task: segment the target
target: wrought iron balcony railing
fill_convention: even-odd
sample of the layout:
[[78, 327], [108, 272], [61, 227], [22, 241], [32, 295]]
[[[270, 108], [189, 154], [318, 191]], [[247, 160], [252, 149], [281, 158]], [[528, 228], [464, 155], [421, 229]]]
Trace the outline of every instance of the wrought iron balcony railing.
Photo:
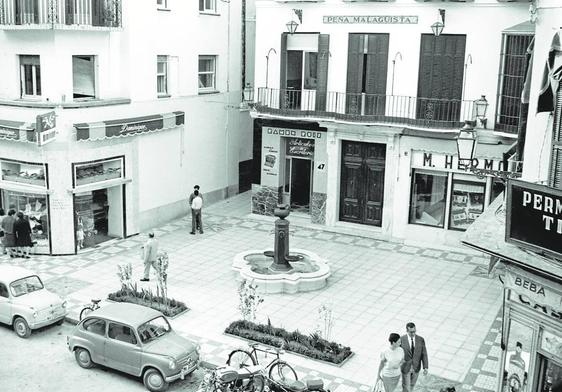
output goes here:
[[89, 28], [98, 29], [112, 29], [121, 27], [121, 11], [122, 7], [121, 0], [0, 0], [0, 29], [85, 29]]
[[357, 94], [336, 92], [318, 93], [314, 90], [303, 90], [259, 88], [255, 103], [255, 108], [257, 112], [292, 117], [326, 118], [357, 122], [381, 123], [416, 126], [428, 128], [455, 129], [461, 128], [465, 120], [473, 120], [475, 115], [473, 101], [426, 98], [404, 96], [369, 94], [361, 93]]

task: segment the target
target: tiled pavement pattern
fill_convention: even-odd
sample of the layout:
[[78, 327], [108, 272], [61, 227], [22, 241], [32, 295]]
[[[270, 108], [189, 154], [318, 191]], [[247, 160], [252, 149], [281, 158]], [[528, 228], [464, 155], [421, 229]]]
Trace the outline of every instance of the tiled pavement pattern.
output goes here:
[[[292, 225], [291, 247], [309, 249], [328, 259], [333, 271], [326, 290], [292, 295], [267, 295], [258, 316], [262, 322], [270, 317], [273, 324], [303, 331], [311, 331], [316, 323], [316, 311], [321, 304], [328, 304], [334, 312], [335, 320], [332, 338], [351, 347], [356, 354], [342, 366], [338, 367], [289, 354], [284, 358], [295, 367], [300, 377], [321, 377], [332, 391], [342, 392], [369, 391], [375, 377], [380, 352], [386, 347], [388, 334], [394, 331], [402, 333], [406, 322], [412, 320], [417, 323], [419, 333], [427, 339], [430, 362], [430, 376], [420, 378], [415, 391], [435, 391], [444, 386], [455, 385], [459, 389], [483, 392], [494, 390], [498, 353], [498, 310], [501, 304], [501, 289], [499, 283], [487, 277], [486, 259], [458, 251], [429, 249], [328, 231], [319, 228]], [[238, 318], [235, 274], [230, 269], [231, 256], [243, 250], [271, 248], [273, 239], [271, 222], [248, 214], [249, 196], [242, 195], [207, 208], [204, 215], [205, 235], [190, 236], [186, 219], [176, 220], [154, 230], [164, 250], [170, 254], [169, 295], [185, 302], [192, 309], [172, 321], [175, 329], [200, 342], [206, 361], [223, 364], [231, 350], [245, 344], [240, 340], [221, 334], [227, 324]], [[28, 262], [15, 261], [41, 273], [48, 287], [66, 296], [70, 302], [71, 317], [76, 317], [82, 306], [94, 297], [104, 298], [106, 294], [119, 288], [116, 265], [132, 262], [135, 279], [139, 278], [142, 270], [139, 249], [146, 236], [140, 235], [123, 240], [113, 241], [92, 251], [65, 257], [35, 256]], [[139, 282], [139, 287], [153, 287], [153, 282], [143, 284]]]

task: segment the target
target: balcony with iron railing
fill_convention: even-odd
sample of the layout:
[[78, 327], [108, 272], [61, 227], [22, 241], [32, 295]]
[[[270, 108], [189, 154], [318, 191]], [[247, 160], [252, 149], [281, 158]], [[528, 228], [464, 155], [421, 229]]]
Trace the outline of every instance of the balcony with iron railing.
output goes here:
[[265, 88], [258, 88], [253, 104], [255, 110], [259, 113], [287, 117], [327, 119], [365, 123], [376, 123], [439, 129], [458, 129], [463, 126], [464, 122], [475, 118], [475, 108], [474, 101], [464, 100], [426, 98], [407, 96], [333, 92], [320, 93], [314, 90], [300, 90]]
[[51, 29], [74, 29], [97, 30], [113, 30], [122, 28], [122, 4], [121, 0], [0, 0], [0, 29], [8, 30]]

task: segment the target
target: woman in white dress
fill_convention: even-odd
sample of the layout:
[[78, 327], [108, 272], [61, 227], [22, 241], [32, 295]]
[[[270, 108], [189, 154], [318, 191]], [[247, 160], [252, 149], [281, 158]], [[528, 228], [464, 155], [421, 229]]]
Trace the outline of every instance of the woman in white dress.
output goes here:
[[401, 346], [400, 339], [400, 335], [396, 333], [391, 333], [388, 339], [390, 343], [390, 347], [381, 353], [381, 359], [378, 372], [379, 376], [382, 380], [385, 388], [385, 392], [393, 392], [397, 385], [401, 375], [400, 367], [404, 360], [404, 351]]

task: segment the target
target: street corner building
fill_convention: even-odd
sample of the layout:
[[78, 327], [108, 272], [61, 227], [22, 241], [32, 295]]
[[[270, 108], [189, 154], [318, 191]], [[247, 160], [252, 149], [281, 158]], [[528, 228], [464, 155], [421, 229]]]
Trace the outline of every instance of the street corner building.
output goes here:
[[[241, 107], [243, 64], [241, 3], [149, 1], [45, 0], [0, 0], [0, 68], [3, 78], [0, 88], [0, 208], [21, 211], [30, 218], [35, 254], [73, 254], [112, 239], [133, 235], [188, 213], [187, 198], [194, 184], [201, 184], [207, 204], [237, 193], [240, 187], [239, 167], [251, 159], [251, 147], [245, 147], [251, 134], [251, 121], [247, 108]], [[197, 33], [205, 33], [205, 42], [192, 42]]]

